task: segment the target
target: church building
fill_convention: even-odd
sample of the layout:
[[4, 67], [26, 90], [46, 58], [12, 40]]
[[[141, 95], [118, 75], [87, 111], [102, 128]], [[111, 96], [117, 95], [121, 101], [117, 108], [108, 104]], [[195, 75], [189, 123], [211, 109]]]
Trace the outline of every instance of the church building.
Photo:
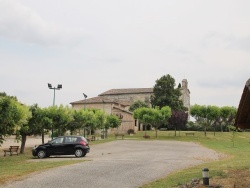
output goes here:
[[[76, 101], [70, 103], [73, 109], [78, 109], [89, 108], [100, 109], [104, 110], [108, 114], [112, 114], [116, 115], [120, 118], [122, 122], [120, 127], [118, 128], [119, 132], [127, 132], [128, 129], [132, 129], [136, 132], [144, 129], [137, 123], [133, 117], [133, 113], [128, 110], [131, 104], [139, 100], [144, 102], [150, 106], [150, 98], [153, 93], [153, 88], [130, 88], [128, 89], [112, 89], [104, 92], [100, 94], [96, 97], [90, 98], [86, 98], [83, 100]], [[189, 110], [190, 108], [190, 92], [188, 88], [188, 83], [186, 79], [182, 80], [181, 90], [182, 96], [181, 94], [180, 100], [182, 100], [185, 107]], [[116, 129], [109, 131], [116, 131]]]

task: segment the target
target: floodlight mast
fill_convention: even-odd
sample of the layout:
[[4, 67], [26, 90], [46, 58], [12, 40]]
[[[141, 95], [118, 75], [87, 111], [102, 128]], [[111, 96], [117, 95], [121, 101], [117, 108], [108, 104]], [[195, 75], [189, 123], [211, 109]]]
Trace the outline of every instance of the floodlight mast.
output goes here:
[[[56, 87], [51, 87], [53, 86], [49, 83], [48, 82], [48, 87], [49, 89], [53, 89], [54, 91], [53, 102], [53, 106], [55, 106], [55, 90], [59, 90], [62, 89], [62, 84], [58, 84], [58, 86]], [[53, 140], [53, 123], [52, 125], [52, 136], [51, 134]]]

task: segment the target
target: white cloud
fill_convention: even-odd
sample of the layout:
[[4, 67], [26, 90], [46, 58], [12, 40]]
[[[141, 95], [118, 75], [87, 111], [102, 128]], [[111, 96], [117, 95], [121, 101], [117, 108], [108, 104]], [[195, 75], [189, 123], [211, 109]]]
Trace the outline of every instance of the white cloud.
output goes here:
[[21, 4], [17, 1], [4, 0], [0, 0], [0, 38], [8, 38], [14, 40], [18, 40], [24, 42], [47, 46], [50, 45], [71, 45], [78, 44], [83, 42], [83, 36], [84, 30], [80, 29], [76, 30], [64, 27], [52, 22], [47, 22], [33, 10]]

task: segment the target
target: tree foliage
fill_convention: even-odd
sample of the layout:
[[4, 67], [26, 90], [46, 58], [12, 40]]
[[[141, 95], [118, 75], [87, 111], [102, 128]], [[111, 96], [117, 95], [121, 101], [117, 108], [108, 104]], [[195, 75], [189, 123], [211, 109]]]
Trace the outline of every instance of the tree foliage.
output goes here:
[[136, 101], [130, 105], [129, 110], [129, 111], [133, 112], [135, 109], [143, 107], [148, 107], [148, 105], [144, 102], [140, 100]]
[[176, 130], [179, 129], [179, 130], [184, 128], [184, 127], [187, 123], [188, 117], [188, 113], [184, 111], [180, 110], [174, 110], [173, 109], [172, 114], [169, 120], [169, 124], [174, 126], [175, 132], [175, 137], [176, 135]]
[[[143, 108], [138, 108], [134, 111], [133, 115], [135, 119], [137, 119], [146, 126], [146, 125], [150, 125], [155, 128], [156, 133], [155, 135], [157, 138], [157, 131], [159, 126], [167, 123], [168, 119], [171, 115], [171, 111], [170, 107], [166, 106], [160, 109], [159, 107], [151, 108], [141, 107]], [[146, 135], [146, 127], [145, 129], [145, 137]]]
[[183, 103], [180, 99], [181, 93], [180, 88], [175, 88], [176, 84], [175, 83], [175, 79], [168, 74], [163, 76], [159, 79], [156, 80], [156, 83], [153, 89], [153, 94], [151, 97], [151, 103], [153, 107], [159, 106], [161, 108], [165, 106], [169, 106], [172, 110], [184, 110], [186, 109], [183, 104]]
[[205, 137], [206, 135], [207, 127], [210, 126], [214, 125], [214, 127], [216, 122], [220, 116], [220, 108], [216, 106], [212, 106], [208, 105], [209, 106], [201, 105], [196, 105], [198, 104], [191, 106], [190, 111], [191, 116], [192, 116], [196, 119], [197, 123], [201, 124], [203, 126], [204, 130]]
[[3, 142], [5, 137], [9, 135], [16, 134], [16, 130], [17, 130], [19, 126], [26, 123], [29, 116], [29, 114], [26, 106], [19, 103], [15, 97], [10, 97], [6, 95], [2, 95], [1, 93], [0, 100], [0, 146]]

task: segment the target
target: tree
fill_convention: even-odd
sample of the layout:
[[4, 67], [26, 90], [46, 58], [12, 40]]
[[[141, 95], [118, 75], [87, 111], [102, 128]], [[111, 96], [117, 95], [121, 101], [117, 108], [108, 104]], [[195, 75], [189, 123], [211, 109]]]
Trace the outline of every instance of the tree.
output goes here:
[[129, 108], [129, 111], [133, 112], [135, 109], [143, 107], [148, 107], [148, 105], [144, 102], [140, 100], [137, 100], [139, 101], [135, 101], [134, 104], [133, 102]]
[[19, 128], [17, 127], [23, 124], [26, 123], [28, 116], [28, 110], [27, 110], [25, 105], [20, 104], [15, 97], [10, 97], [6, 95], [4, 97], [3, 93], [1, 93], [0, 98], [0, 146], [3, 142], [5, 137], [9, 135], [16, 134], [16, 130]]
[[[107, 117], [105, 125], [105, 129], [107, 132], [108, 128], [118, 128], [121, 124], [121, 120], [116, 115], [110, 114], [112, 115], [107, 115]], [[106, 131], [106, 133], [106, 138], [108, 135]]]
[[60, 107], [55, 106], [49, 107], [48, 110], [48, 117], [51, 119], [53, 127], [54, 128], [52, 129], [57, 131], [57, 135], [60, 136], [64, 134], [68, 129], [69, 122], [70, 123], [73, 119], [73, 115], [72, 117], [71, 109], [68, 107], [67, 106], [65, 107], [62, 105], [58, 106]]
[[157, 132], [158, 128], [161, 124], [166, 123], [168, 119], [171, 115], [171, 111], [170, 107], [166, 106], [160, 109], [158, 108], [160, 107], [152, 108], [148, 108], [144, 107], [136, 109], [133, 114], [134, 118], [139, 119], [139, 121], [143, 123], [145, 126], [145, 137], [146, 135], [146, 125], [150, 125], [155, 128], [156, 133], [155, 136], [156, 138], [157, 136]]
[[160, 108], [159, 110], [159, 107], [154, 108], [154, 110], [152, 107], [153, 114], [152, 112], [152, 116], [151, 123], [153, 127], [154, 127], [156, 132], [155, 135], [156, 139], [158, 136], [158, 127], [163, 124], [166, 124], [171, 115], [171, 108], [167, 106]]
[[235, 107], [225, 106], [224, 106], [220, 108], [221, 125], [221, 131], [223, 131], [223, 126], [224, 124], [224, 128], [230, 126], [228, 125], [233, 125], [234, 120], [235, 121], [237, 110]]
[[191, 106], [190, 111], [191, 116], [192, 116], [196, 119], [197, 123], [199, 123], [203, 126], [205, 135], [206, 137], [206, 131], [208, 126], [214, 125], [218, 118], [219, 118], [220, 114], [220, 108], [216, 106], [214, 106], [196, 105], [198, 104]]
[[154, 107], [158, 106], [161, 108], [165, 106], [169, 106], [172, 110], [184, 110], [186, 109], [183, 104], [183, 103], [180, 99], [181, 93], [180, 88], [175, 88], [175, 79], [173, 78], [168, 74], [163, 76], [159, 79], [156, 80], [156, 83], [153, 89], [153, 94], [151, 97], [151, 101], [152, 107]]
[[68, 125], [68, 130], [70, 130], [71, 136], [75, 130], [79, 129], [84, 127], [84, 124], [86, 120], [86, 118], [87, 112], [86, 114], [84, 109], [79, 109], [81, 110], [73, 110], [72, 113], [73, 118], [71, 122]]
[[144, 124], [145, 128], [145, 137], [146, 135], [146, 128], [147, 124], [149, 124], [148, 112], [149, 108], [145, 107], [141, 107], [143, 108], [136, 108], [138, 109], [134, 110], [133, 115], [134, 118], [139, 120], [140, 122]]
[[174, 126], [175, 132], [175, 137], [176, 135], [176, 130], [179, 129], [179, 130], [184, 126], [187, 124], [188, 117], [188, 113], [181, 110], [173, 110], [172, 113], [171, 118], [169, 120], [169, 124]]
[[105, 135], [107, 135], [107, 129], [106, 131], [105, 126], [107, 118], [107, 114], [102, 110], [101, 110], [97, 109], [99, 110], [94, 110], [95, 117], [96, 121], [95, 125], [97, 126], [94, 127], [94, 131], [96, 129], [105, 129], [103, 130], [105, 134], [104, 136], [105, 139], [106, 136]]

